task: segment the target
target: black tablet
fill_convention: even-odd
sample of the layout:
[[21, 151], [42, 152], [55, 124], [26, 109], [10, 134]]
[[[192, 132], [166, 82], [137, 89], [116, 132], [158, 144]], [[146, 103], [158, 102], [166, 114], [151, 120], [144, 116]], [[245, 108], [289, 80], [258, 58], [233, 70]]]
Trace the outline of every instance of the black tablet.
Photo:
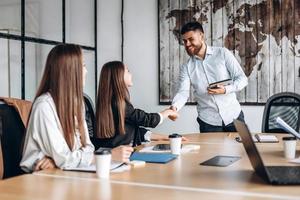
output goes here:
[[225, 167], [228, 166], [237, 161], [242, 158], [238, 156], [216, 156], [208, 160], [201, 163], [200, 164], [200, 165], [215, 166]]
[[170, 150], [170, 144], [158, 144], [154, 146], [153, 149], [155, 151], [159, 151]]
[[224, 86], [232, 84], [232, 79], [225, 79], [225, 80], [214, 82], [209, 84], [208, 88], [211, 89], [217, 89], [218, 87], [216, 86], [220, 85], [223, 85]]
[[[153, 151], [165, 151], [170, 150], [170, 144], [157, 144], [153, 147]], [[181, 147], [182, 149], [182, 145], [181, 143]]]

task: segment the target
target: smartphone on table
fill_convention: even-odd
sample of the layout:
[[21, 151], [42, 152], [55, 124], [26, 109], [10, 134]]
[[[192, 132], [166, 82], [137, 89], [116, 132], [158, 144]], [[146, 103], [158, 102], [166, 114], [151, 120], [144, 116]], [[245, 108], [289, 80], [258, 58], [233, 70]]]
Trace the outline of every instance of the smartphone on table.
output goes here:
[[[170, 144], [157, 144], [153, 147], [153, 151], [165, 151], [170, 150]], [[181, 147], [182, 149], [182, 145], [181, 143]]]
[[156, 144], [153, 148], [154, 151], [159, 151], [170, 150], [170, 144]]

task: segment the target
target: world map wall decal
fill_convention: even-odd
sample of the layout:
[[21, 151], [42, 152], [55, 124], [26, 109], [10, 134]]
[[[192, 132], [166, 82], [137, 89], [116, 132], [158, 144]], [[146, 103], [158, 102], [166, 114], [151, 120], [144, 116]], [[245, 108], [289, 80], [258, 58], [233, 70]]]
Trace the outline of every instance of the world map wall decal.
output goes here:
[[[181, 40], [180, 31], [182, 25], [190, 21], [199, 21], [203, 26], [206, 38], [206, 43], [211, 46], [222, 46], [228, 48], [235, 56], [241, 65], [248, 78], [249, 84], [245, 89], [238, 93], [238, 99], [243, 104], [264, 104], [270, 96], [277, 93], [286, 91], [300, 93], [300, 0], [158, 0], [159, 40], [159, 100], [160, 104], [170, 104], [177, 90], [179, 67], [186, 62], [188, 58]], [[194, 103], [193, 96], [193, 90], [191, 86], [189, 103]]]

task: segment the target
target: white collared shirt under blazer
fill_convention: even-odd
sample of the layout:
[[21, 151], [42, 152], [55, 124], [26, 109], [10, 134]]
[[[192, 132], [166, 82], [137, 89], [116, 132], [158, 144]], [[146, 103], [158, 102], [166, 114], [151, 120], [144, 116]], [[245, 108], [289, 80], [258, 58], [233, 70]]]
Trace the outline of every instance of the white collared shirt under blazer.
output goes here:
[[23, 156], [20, 165], [23, 170], [27, 172], [32, 172], [37, 161], [41, 159], [45, 156], [51, 157], [54, 161], [57, 167], [61, 168], [70, 167], [82, 167], [89, 166], [93, 160], [94, 147], [90, 141], [87, 126], [85, 121], [85, 117], [83, 118], [84, 122], [84, 129], [87, 143], [85, 147], [82, 146], [80, 139], [80, 135], [77, 128], [74, 138], [74, 146], [71, 151], [68, 146], [63, 133], [61, 125], [53, 99], [49, 93], [45, 93], [36, 99], [33, 106], [26, 134], [23, 152]]
[[[176, 107], [178, 110], [182, 108], [189, 98], [190, 90], [190, 83], [194, 89], [194, 95], [197, 105], [198, 117], [203, 121], [209, 124], [217, 126], [222, 126], [222, 120], [226, 126], [239, 116], [241, 109], [240, 105], [236, 97], [236, 92], [241, 90], [249, 83], [240, 65], [232, 53], [228, 49], [221, 47], [213, 47], [207, 46], [205, 59], [203, 60], [195, 56], [189, 58], [187, 62], [180, 67], [179, 78], [179, 86], [178, 91], [173, 100], [172, 105]], [[207, 92], [208, 84], [230, 78], [233, 80], [233, 84], [225, 86], [226, 92], [225, 94], [212, 95]]]

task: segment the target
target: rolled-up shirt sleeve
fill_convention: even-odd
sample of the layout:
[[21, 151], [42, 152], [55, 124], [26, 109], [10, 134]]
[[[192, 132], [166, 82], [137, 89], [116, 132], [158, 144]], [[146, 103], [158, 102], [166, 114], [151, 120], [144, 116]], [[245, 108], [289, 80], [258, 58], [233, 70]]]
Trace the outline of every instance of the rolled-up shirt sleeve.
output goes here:
[[226, 92], [227, 93], [237, 92], [241, 90], [248, 85], [248, 80], [245, 74], [240, 65], [234, 56], [228, 49], [224, 48], [224, 54], [225, 64], [228, 71], [233, 81], [233, 84], [225, 86]]
[[183, 106], [184, 106], [187, 101], [189, 97], [190, 87], [190, 79], [189, 77], [187, 68], [187, 64], [183, 64], [180, 68], [179, 77], [179, 83], [178, 90], [172, 102], [172, 106], [176, 107], [178, 112]]

